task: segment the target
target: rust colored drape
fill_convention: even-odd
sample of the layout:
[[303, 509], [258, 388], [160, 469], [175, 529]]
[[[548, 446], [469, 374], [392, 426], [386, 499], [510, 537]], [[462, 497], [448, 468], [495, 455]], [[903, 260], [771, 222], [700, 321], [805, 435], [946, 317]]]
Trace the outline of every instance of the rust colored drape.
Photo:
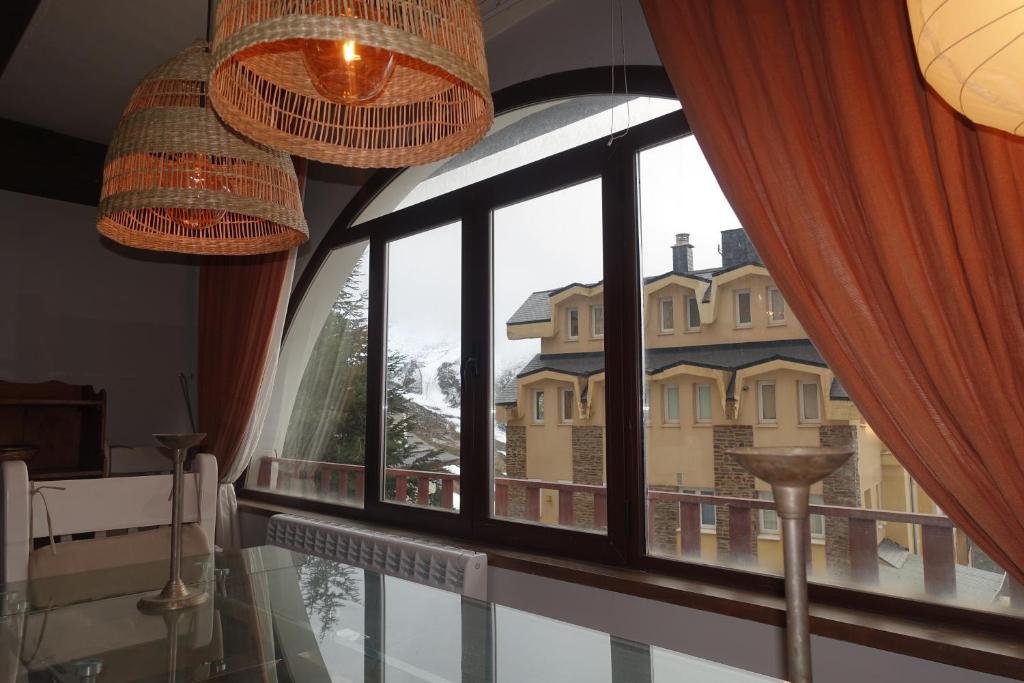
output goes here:
[[261, 256], [208, 258], [202, 262], [199, 281], [198, 348], [198, 398], [199, 428], [208, 435], [201, 448], [217, 456], [219, 473], [226, 473], [237, 455], [259, 391], [283, 283], [288, 267], [288, 252]]
[[1024, 170], [1024, 141], [993, 130], [973, 127], [924, 86], [917, 67], [902, 0], [642, 0], [653, 37], [697, 138], [728, 199], [800, 321], [874, 430], [941, 508], [993, 558], [1019, 580], [1024, 580]]

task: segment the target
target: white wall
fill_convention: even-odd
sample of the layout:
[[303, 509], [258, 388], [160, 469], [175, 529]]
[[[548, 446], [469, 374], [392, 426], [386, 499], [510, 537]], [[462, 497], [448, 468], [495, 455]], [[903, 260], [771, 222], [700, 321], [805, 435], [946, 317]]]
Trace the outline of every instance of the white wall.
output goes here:
[[180, 371], [195, 376], [197, 269], [184, 258], [128, 250], [100, 237], [95, 228], [96, 208], [0, 190], [0, 379], [23, 382], [54, 380], [75, 384], [89, 384], [108, 393], [107, 437], [110, 444], [149, 445], [155, 432], [190, 430], [178, 378]]

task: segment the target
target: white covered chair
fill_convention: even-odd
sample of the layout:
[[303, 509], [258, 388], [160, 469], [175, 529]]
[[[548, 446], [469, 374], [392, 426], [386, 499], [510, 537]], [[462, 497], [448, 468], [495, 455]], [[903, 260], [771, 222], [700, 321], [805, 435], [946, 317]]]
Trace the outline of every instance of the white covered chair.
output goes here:
[[[25, 581], [31, 577], [30, 565], [37, 565], [45, 576], [68, 573], [67, 569], [78, 571], [105, 569], [121, 565], [151, 562], [167, 557], [169, 553], [169, 532], [159, 529], [120, 536], [57, 543], [57, 552], [44, 548], [33, 552], [33, 540], [50, 536], [57, 539], [75, 534], [97, 534], [104, 536], [110, 531], [165, 526], [171, 523], [171, 475], [159, 475], [31, 482], [24, 461], [3, 462], [0, 471], [0, 537], [3, 543], [0, 583]], [[216, 518], [218, 476], [216, 459], [210, 454], [201, 454], [195, 459], [194, 472], [186, 474], [184, 480], [184, 522], [196, 524], [184, 534], [185, 550], [201, 550], [204, 542], [206, 552], [212, 551]], [[51, 559], [32, 556], [42, 552], [48, 553]], [[168, 536], [167, 544], [161, 543], [161, 536]]]

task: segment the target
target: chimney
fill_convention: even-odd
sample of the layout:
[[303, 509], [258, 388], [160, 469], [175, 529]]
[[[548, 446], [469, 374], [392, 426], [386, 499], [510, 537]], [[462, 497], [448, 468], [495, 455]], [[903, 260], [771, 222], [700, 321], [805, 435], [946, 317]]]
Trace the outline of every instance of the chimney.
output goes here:
[[722, 265], [723, 269], [749, 264], [764, 265], [743, 228], [736, 228], [721, 231], [721, 243]]
[[673, 257], [673, 272], [691, 273], [693, 270], [693, 246], [689, 241], [690, 233], [681, 233], [676, 235], [676, 239], [675, 243], [672, 247]]

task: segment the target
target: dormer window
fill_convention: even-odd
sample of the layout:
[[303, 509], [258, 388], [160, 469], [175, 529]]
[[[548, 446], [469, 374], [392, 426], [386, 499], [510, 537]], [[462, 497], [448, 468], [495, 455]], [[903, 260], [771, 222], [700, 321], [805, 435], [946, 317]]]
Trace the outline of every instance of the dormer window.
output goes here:
[[768, 316], [768, 325], [781, 325], [786, 323], [786, 305], [779, 289], [775, 287], [768, 287], [767, 296], [769, 305]]
[[663, 333], [669, 333], [674, 331], [674, 311], [673, 300], [667, 297], [659, 300], [660, 331]]
[[593, 338], [603, 338], [604, 334], [604, 309], [603, 305], [593, 305], [591, 308], [591, 312], [592, 334]]
[[742, 328], [751, 327], [752, 323], [751, 302], [751, 291], [748, 289], [740, 289], [735, 291], [734, 303], [736, 328]]
[[577, 308], [567, 309], [567, 336], [569, 340], [577, 340], [579, 336], [579, 312]]
[[774, 380], [766, 380], [757, 383], [758, 397], [758, 418], [760, 423], [765, 424], [773, 424], [777, 422], [776, 391], [776, 386]]
[[560, 404], [560, 421], [565, 424], [572, 423], [573, 419], [573, 414], [574, 392], [572, 389], [564, 388], [560, 390], [561, 399]]
[[689, 296], [685, 298], [686, 321], [686, 331], [700, 331], [700, 316], [698, 300], [695, 296]]
[[537, 423], [543, 423], [545, 415], [544, 412], [544, 390], [535, 390], [533, 393], [533, 420]]
[[804, 423], [817, 423], [821, 422], [821, 413], [819, 383], [816, 381], [800, 381], [799, 386], [800, 420]]

